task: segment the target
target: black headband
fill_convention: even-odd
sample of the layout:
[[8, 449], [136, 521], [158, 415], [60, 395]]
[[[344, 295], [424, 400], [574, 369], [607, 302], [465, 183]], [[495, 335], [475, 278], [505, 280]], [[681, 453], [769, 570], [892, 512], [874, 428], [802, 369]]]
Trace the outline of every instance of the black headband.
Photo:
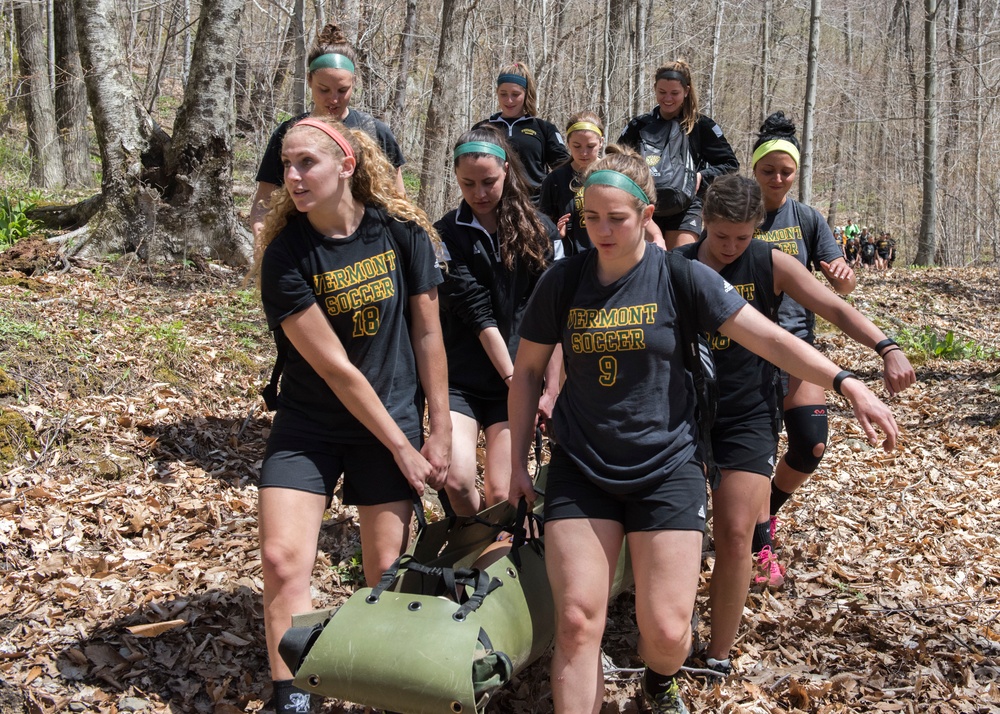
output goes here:
[[655, 81], [666, 80], [674, 80], [678, 81], [683, 85], [687, 87], [689, 83], [686, 77], [680, 72], [673, 70], [668, 70], [658, 74]]

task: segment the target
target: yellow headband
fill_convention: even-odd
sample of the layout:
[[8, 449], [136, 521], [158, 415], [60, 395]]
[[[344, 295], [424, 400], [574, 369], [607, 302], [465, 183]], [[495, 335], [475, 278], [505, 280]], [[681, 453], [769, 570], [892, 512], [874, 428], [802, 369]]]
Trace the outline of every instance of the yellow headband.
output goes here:
[[752, 161], [752, 168], [765, 156], [770, 153], [777, 151], [781, 151], [791, 155], [798, 169], [800, 162], [800, 153], [798, 148], [788, 140], [782, 139], [775, 139], [764, 142], [753, 152]]
[[567, 129], [566, 134], [567, 138], [572, 133], [576, 131], [583, 130], [595, 132], [598, 136], [603, 137], [603, 132], [597, 125], [586, 121], [581, 121], [573, 124]]

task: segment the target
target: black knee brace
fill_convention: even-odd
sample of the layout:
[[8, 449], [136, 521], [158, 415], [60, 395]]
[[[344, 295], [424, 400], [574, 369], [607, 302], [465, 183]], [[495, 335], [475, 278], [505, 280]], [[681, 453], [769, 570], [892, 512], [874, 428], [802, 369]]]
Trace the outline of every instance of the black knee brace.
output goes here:
[[[784, 416], [784, 423], [787, 435], [788, 447], [785, 457], [786, 463], [793, 469], [802, 473], [811, 474], [816, 470], [824, 454], [828, 435], [828, 425], [827, 408], [825, 404], [798, 407], [785, 411]], [[823, 446], [820, 455], [816, 456], [813, 452], [817, 446]]]

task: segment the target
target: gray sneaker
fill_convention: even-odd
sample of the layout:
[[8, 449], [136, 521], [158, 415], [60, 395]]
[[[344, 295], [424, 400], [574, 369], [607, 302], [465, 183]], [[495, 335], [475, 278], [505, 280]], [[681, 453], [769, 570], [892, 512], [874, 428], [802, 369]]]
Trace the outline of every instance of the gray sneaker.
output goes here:
[[679, 686], [675, 679], [666, 691], [659, 693], [655, 695], [651, 695], [643, 690], [644, 696], [652, 714], [689, 714], [689, 710], [684, 703], [680, 695]]

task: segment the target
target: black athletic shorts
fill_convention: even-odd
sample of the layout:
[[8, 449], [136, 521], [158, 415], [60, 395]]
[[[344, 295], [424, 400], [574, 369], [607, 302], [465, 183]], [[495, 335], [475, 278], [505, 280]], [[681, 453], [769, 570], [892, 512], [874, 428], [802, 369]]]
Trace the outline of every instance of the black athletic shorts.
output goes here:
[[712, 431], [712, 444], [714, 460], [720, 469], [745, 471], [770, 477], [774, 470], [778, 439], [777, 425], [772, 415], [763, 414], [751, 418], [724, 422], [716, 421]]
[[[275, 487], [293, 489], [326, 496], [329, 504], [341, 474], [344, 474], [343, 499], [345, 504], [365, 506], [412, 500], [414, 492], [396, 464], [390, 451], [382, 443], [338, 444], [272, 434], [268, 441], [261, 472], [260, 488]], [[420, 438], [410, 439], [415, 449], [419, 448]]]
[[508, 412], [506, 399], [481, 398], [453, 388], [449, 388], [449, 407], [450, 411], [456, 412], [474, 419], [483, 429], [497, 423], [508, 421]]
[[700, 236], [702, 229], [702, 202], [700, 198], [696, 197], [686, 211], [672, 216], [653, 216], [654, 221], [661, 231], [688, 231], [695, 234], [696, 236]]
[[623, 524], [625, 532], [676, 530], [703, 531], [705, 526], [707, 493], [705, 476], [701, 463], [693, 460], [685, 464], [663, 480], [635, 492], [624, 494], [612, 494], [591, 481], [559, 446], [553, 444], [545, 490], [545, 521], [580, 518], [618, 521]]

